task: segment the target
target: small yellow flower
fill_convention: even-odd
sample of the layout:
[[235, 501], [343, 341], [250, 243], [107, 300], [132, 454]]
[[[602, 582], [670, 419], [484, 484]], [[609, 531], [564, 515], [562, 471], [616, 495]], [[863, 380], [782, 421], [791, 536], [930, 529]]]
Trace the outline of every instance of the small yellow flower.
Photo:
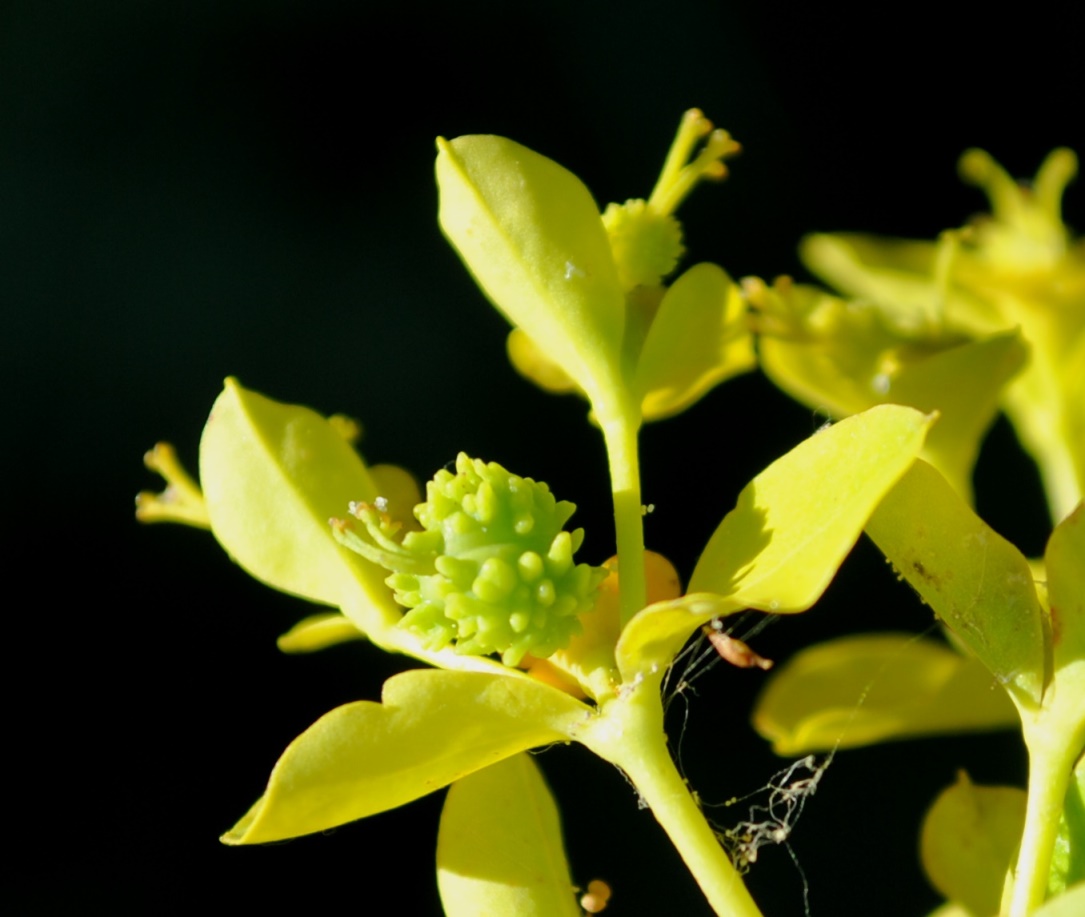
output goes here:
[[986, 190], [993, 212], [976, 218], [962, 229], [944, 233], [936, 243], [849, 234], [815, 235], [805, 238], [800, 252], [809, 269], [847, 294], [876, 306], [892, 325], [922, 330], [928, 337], [961, 335], [977, 340], [1018, 329], [1031, 350], [1026, 366], [1006, 388], [1001, 403], [1025, 447], [1038, 463], [1054, 521], [1062, 520], [1081, 499], [1085, 483], [1085, 239], [1074, 237], [1062, 220], [1059, 201], [1077, 171], [1077, 157], [1069, 149], [1057, 149], [1048, 156], [1031, 184], [1017, 184], [986, 152], [972, 149], [961, 158], [960, 171], [965, 180]]
[[673, 212], [699, 181], [725, 177], [724, 159], [738, 152], [739, 145], [694, 108], [685, 115], [650, 198], [609, 205], [601, 216], [585, 185], [561, 166], [502, 137], [468, 137], [439, 142], [438, 172], [442, 227], [488, 296], [514, 327], [508, 338], [508, 356], [518, 371], [544, 389], [556, 393], [582, 391], [603, 427], [612, 416], [636, 412], [637, 421], [664, 418], [686, 409], [718, 383], [754, 367], [753, 346], [740, 293], [724, 271], [713, 264], [696, 264], [666, 288], [662, 280], [673, 272], [683, 251], [681, 228]]

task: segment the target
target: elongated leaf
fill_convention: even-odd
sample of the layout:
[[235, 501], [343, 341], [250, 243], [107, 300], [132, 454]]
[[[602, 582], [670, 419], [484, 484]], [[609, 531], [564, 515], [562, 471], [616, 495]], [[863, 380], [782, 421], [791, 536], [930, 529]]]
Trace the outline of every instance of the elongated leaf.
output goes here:
[[1024, 823], [1026, 793], [1017, 787], [975, 786], [962, 771], [956, 783], [941, 793], [927, 814], [922, 827], [920, 846], [923, 866], [933, 885], [948, 898], [962, 904], [974, 915], [998, 914], [1005, 876], [1016, 853]]
[[754, 708], [753, 723], [758, 732], [773, 743], [773, 749], [778, 755], [789, 756], [933, 734], [1015, 727], [1019, 723], [1016, 709], [981, 661], [966, 657], [935, 640], [904, 634], [876, 634], [845, 637], [804, 649], [772, 673]]
[[230, 555], [250, 574], [273, 587], [327, 605], [350, 607], [359, 627], [398, 620], [400, 615], [383, 580], [388, 573], [335, 543], [328, 517], [346, 515], [350, 500], [373, 500], [378, 494], [364, 463], [333, 425], [309, 408], [279, 403], [244, 388], [232, 377], [214, 404], [200, 444], [200, 476], [213, 533]]
[[747, 608], [783, 612], [803, 611], [817, 600], [856, 540], [875, 504], [914, 459], [931, 419], [914, 410], [893, 405], [876, 407], [812, 436], [769, 467], [744, 488], [735, 507], [716, 530], [697, 565], [686, 597], [650, 605], [637, 614], [624, 629], [617, 648], [617, 662], [625, 679], [662, 672], [695, 629], [710, 620]]
[[751, 369], [755, 364], [752, 337], [745, 323], [745, 307], [737, 289], [723, 270], [714, 264], [702, 263], [690, 268], [670, 286], [648, 331], [636, 369], [636, 386], [642, 397], [642, 412], [645, 420], [661, 419], [684, 410], [725, 379]]
[[262, 843], [317, 832], [400, 806], [525, 749], [565, 740], [575, 724], [590, 715], [590, 709], [564, 693], [524, 677], [418, 669], [392, 677], [385, 684], [381, 703], [357, 702], [337, 708], [319, 720], [288, 747], [273, 770], [266, 793], [222, 840], [228, 844]]
[[526, 917], [580, 917], [562, 840], [558, 809], [541, 773], [529, 755], [521, 753], [471, 774], [451, 785], [442, 811], [437, 848], [438, 885], [446, 917], [489, 917], [496, 914]]
[[806, 610], [817, 600], [854, 544], [874, 507], [914, 461], [933, 418], [909, 408], [885, 404], [849, 418], [812, 436], [763, 471], [741, 491], [736, 507], [721, 522], [700, 558], [689, 585], [689, 592], [711, 592], [726, 596], [745, 607], [784, 613]]
[[586, 392], [598, 411], [613, 397], [620, 379], [618, 362], [624, 326], [625, 300], [599, 211], [583, 183], [560, 165], [508, 139], [492, 136], [468, 136], [438, 141], [437, 176], [440, 193], [439, 224], [493, 304]]
[[1045, 679], [1043, 613], [1026, 559], [1017, 549], [987, 526], [962, 500], [939, 473], [926, 463], [917, 462], [893, 489], [872, 516], [866, 530], [879, 548], [929, 605], [1008, 690], [1035, 706], [1039, 704]]

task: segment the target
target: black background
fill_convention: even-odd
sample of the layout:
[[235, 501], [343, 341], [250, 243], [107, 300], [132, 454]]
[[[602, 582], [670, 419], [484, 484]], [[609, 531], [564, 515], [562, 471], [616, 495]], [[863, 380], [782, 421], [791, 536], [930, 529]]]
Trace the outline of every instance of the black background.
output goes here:
[[[215, 839], [258, 797], [274, 760], [291, 739], [334, 705], [378, 695], [382, 679], [409, 664], [357, 643], [305, 658], [279, 655], [273, 639], [310, 609], [249, 580], [204, 532], [134, 524], [131, 497], [156, 483], [139, 461], [156, 439], [171, 439], [193, 467], [202, 422], [227, 373], [271, 396], [361, 418], [367, 459], [403, 463], [424, 478], [464, 450], [539, 479], [579, 505], [589, 562], [613, 553], [602, 445], [576, 400], [547, 397], [518, 378], [503, 360], [504, 322], [482, 299], [435, 226], [434, 136], [503, 133], [554, 158], [581, 176], [601, 203], [648, 194], [682, 110], [696, 104], [745, 146], [726, 184], [700, 189], [683, 210], [691, 259], [719, 261], [732, 275], [802, 273], [794, 246], [804, 231], [856, 229], [929, 238], [985, 206], [981, 194], [958, 183], [954, 162], [967, 146], [982, 146], [1023, 177], [1060, 143], [1083, 152], [1081, 22], [1073, 4], [1032, 3], [999, 20], [985, 7], [777, 7], [705, 0], [384, 5], [350, 2], [117, 3], [17, 3], [0, 6], [0, 370], [4, 384], [8, 614], [8, 892], [13, 914], [152, 913], [165, 909], [387, 912], [438, 914], [432, 859], [441, 794], [326, 835], [266, 848], [226, 849]], [[792, 837], [815, 914], [921, 914], [938, 901], [917, 865], [916, 836], [923, 809], [962, 766], [979, 782], [1022, 782], [1024, 755], [1011, 734], [891, 745], [840, 754]], [[642, 437], [648, 544], [673, 556], [684, 574], [745, 481], [823, 422], [753, 374], [723, 386], [682, 417], [647, 428]], [[576, 880], [604, 877], [614, 886], [613, 915], [709, 913], [664, 837], [615, 771], [578, 748], [557, 748], [539, 757], [560, 801]], [[707, 801], [756, 789], [781, 765], [746, 723], [761, 674], [719, 669], [700, 680], [682, 750], [689, 779]], [[778, 660], [811, 642], [855, 629], [924, 629], [931, 618], [864, 542], [816, 610], [766, 629], [755, 646]], [[1047, 527], [1034, 472], [1001, 422], [980, 462], [979, 507], [993, 525], [1031, 553], [1041, 552]], [[802, 880], [786, 851], [766, 850], [748, 879], [767, 915], [802, 914]], [[1066, 212], [1081, 227], [1081, 188], [1072, 189]]]

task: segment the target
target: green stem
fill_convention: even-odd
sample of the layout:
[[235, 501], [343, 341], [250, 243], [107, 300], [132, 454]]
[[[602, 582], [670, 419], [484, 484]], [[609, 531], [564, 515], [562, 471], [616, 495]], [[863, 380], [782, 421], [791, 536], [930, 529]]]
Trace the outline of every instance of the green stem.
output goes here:
[[1053, 853], [1066, 796], [1074, 765], [1082, 750], [1082, 725], [1066, 730], [1066, 718], [1053, 716], [1051, 710], [1043, 710], [1035, 719], [1023, 717], [1024, 735], [1029, 751], [1028, 796], [1023, 834], [1015, 871], [1009, 907], [1002, 910], [1012, 917], [1025, 917], [1040, 906], [1045, 898]]
[[603, 431], [608, 459], [613, 499], [619, 571], [621, 622], [622, 628], [646, 603], [642, 499], [641, 494], [637, 437], [639, 428], [639, 419], [634, 419], [632, 411], [621, 411], [614, 419], [603, 423]]
[[602, 727], [597, 735], [589, 732], [577, 738], [602, 757], [621, 768], [636, 788], [642, 802], [647, 805], [674, 845], [716, 913], [728, 917], [761, 917], [761, 913], [673, 762], [668, 749], [657, 682], [649, 679], [607, 705], [604, 716], [597, 721]]

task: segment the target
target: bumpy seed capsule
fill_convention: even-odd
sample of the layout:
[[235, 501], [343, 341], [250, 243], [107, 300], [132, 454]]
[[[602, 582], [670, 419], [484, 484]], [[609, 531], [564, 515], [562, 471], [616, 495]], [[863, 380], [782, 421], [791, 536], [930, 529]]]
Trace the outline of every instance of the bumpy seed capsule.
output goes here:
[[526, 653], [543, 659], [564, 646], [582, 629], [577, 617], [591, 608], [606, 570], [572, 561], [583, 540], [583, 530], [563, 531], [563, 526], [576, 509], [572, 503], [555, 500], [547, 485], [514, 475], [498, 465], [459, 454], [455, 474], [443, 469], [427, 484], [427, 500], [413, 510], [423, 529], [396, 540], [399, 528], [388, 515], [367, 504], [352, 504], [350, 513], [364, 525], [364, 532], [350, 522], [335, 521], [335, 535], [343, 544], [394, 572], [386, 579], [398, 602], [409, 609], [400, 624], [421, 635], [430, 649], [453, 645], [458, 653], [483, 655], [499, 652], [505, 665], [517, 665]]

